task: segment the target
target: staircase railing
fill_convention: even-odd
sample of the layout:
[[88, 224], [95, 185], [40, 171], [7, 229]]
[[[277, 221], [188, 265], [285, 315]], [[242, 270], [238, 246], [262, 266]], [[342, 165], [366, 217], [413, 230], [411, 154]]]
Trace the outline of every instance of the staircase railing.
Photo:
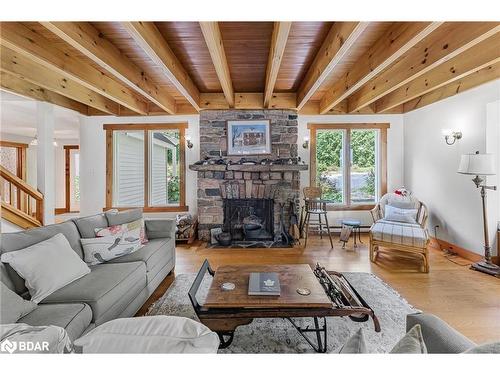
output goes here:
[[34, 227], [43, 225], [43, 208], [44, 196], [40, 192], [12, 173], [2, 166], [0, 166], [0, 189], [2, 212], [2, 217], [15, 224], [24, 228]]

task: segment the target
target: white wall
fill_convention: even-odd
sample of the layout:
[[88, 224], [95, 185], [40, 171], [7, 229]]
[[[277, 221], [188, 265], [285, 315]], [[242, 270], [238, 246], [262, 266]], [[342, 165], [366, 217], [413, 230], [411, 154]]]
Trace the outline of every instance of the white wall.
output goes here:
[[[483, 253], [483, 233], [481, 204], [479, 192], [471, 181], [471, 176], [459, 175], [457, 170], [461, 154], [478, 151], [498, 154], [499, 147], [498, 138], [500, 95], [500, 79], [403, 115], [404, 117], [404, 181], [406, 186], [420, 199], [428, 205], [430, 213], [429, 228], [433, 236], [434, 225], [439, 225], [438, 237], [479, 254]], [[491, 240], [495, 254], [496, 248], [496, 224], [500, 210], [497, 201], [497, 192], [487, 191], [490, 202], [489, 223]], [[441, 133], [442, 129], [451, 129], [463, 132], [463, 138], [452, 146], [447, 146]], [[496, 183], [496, 179], [489, 178], [488, 183]]]
[[[387, 164], [388, 174], [388, 191], [392, 191], [399, 187], [403, 186], [403, 115], [341, 115], [305, 116], [299, 115], [298, 120], [299, 127], [298, 130], [298, 153], [302, 160], [309, 165], [310, 157], [310, 149], [303, 149], [302, 144], [305, 136], [309, 136], [308, 123], [389, 123], [388, 136]], [[371, 225], [372, 221], [369, 211], [330, 211], [328, 217], [330, 225], [340, 225], [339, 220], [344, 218], [352, 218], [359, 219], [363, 225]], [[301, 188], [310, 185], [309, 175], [309, 171], [305, 171], [301, 173]]]
[[[186, 148], [186, 166], [199, 160], [199, 115], [187, 115], [185, 116], [149, 116], [123, 117], [101, 116], [91, 117], [81, 116], [80, 121], [80, 192], [81, 196], [80, 211], [81, 216], [94, 214], [101, 211], [105, 207], [106, 171], [106, 150], [104, 124], [160, 123], [172, 123], [187, 122], [186, 136], [190, 136], [194, 145], [192, 149]], [[197, 214], [197, 173], [186, 168], [186, 203], [189, 207], [189, 213]], [[177, 213], [147, 213], [146, 217], [174, 217]]]

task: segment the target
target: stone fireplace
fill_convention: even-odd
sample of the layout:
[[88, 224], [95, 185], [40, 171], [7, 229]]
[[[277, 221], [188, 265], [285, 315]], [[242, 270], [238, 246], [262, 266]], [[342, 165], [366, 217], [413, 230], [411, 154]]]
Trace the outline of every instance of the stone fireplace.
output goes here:
[[[297, 158], [297, 135], [298, 129], [297, 112], [292, 110], [205, 110], [200, 112], [200, 160], [207, 157], [224, 160], [224, 164], [190, 165], [189, 168], [198, 172], [197, 186], [198, 190], [198, 235], [201, 240], [209, 241], [211, 228], [220, 228], [224, 231], [236, 233], [237, 237], [242, 233], [243, 219], [253, 215], [260, 218], [261, 232], [250, 233], [250, 236], [257, 235], [275, 239], [280, 235], [282, 228], [280, 224], [283, 218], [285, 229], [289, 229], [291, 209], [298, 207], [300, 191], [300, 170], [307, 170], [308, 166], [301, 163], [287, 164], [288, 158]], [[252, 165], [234, 164], [240, 160], [241, 156], [227, 156], [227, 145], [226, 124], [227, 120], [258, 120], [261, 119], [270, 120], [272, 154], [257, 156], [245, 156], [246, 160], [258, 162]], [[272, 164], [261, 165], [263, 159], [273, 160]], [[236, 230], [229, 223], [239, 221]], [[264, 217], [264, 211], [269, 218]], [[240, 206], [239, 210], [233, 208]]]

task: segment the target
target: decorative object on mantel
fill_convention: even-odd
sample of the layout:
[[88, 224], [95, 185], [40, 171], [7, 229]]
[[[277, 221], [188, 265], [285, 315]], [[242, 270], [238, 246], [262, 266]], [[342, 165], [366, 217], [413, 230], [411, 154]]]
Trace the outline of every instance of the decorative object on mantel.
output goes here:
[[258, 155], [271, 154], [271, 143], [270, 120], [237, 120], [235, 121], [227, 121], [227, 155]]
[[489, 238], [486, 205], [486, 190], [497, 190], [497, 186], [486, 185], [486, 177], [479, 177], [482, 176], [495, 175], [496, 173], [493, 154], [480, 154], [478, 150], [473, 154], [465, 154], [461, 156], [460, 164], [458, 169], [458, 173], [470, 175], [476, 175], [472, 180], [478, 189], [479, 187], [482, 203], [483, 220], [484, 242], [484, 249], [485, 253], [482, 261], [472, 264], [471, 269], [489, 274], [493, 276], [500, 277], [500, 267], [492, 263], [491, 254], [491, 250]]
[[176, 215], [176, 232], [175, 236], [177, 241], [187, 241], [188, 244], [191, 244], [195, 240], [197, 231], [197, 222], [196, 218], [193, 218], [191, 214], [187, 213], [188, 214], [180, 214]]

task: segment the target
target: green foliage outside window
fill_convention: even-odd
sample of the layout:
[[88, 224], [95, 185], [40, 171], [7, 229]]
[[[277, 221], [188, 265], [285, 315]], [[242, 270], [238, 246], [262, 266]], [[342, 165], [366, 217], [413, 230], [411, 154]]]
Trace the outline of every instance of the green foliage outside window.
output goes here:
[[[177, 169], [174, 176], [173, 165], [173, 150], [167, 150], [167, 200], [169, 204], [176, 203], [180, 202], [180, 179], [179, 175], [180, 171], [180, 161], [179, 157], [180, 153], [180, 147], [178, 144], [175, 148], [175, 152], [177, 156]], [[168, 135], [174, 138], [179, 138], [179, 132], [172, 132]]]
[[[317, 183], [322, 187], [323, 193], [323, 198], [332, 200], [337, 203], [342, 203], [343, 199], [343, 195], [342, 186], [338, 182], [342, 177], [343, 170], [342, 166], [343, 148], [343, 131], [317, 131], [316, 153]], [[376, 179], [375, 173], [376, 159], [376, 140], [377, 132], [372, 130], [351, 130], [351, 142], [352, 158], [351, 173], [357, 173], [366, 174], [365, 178], [358, 190], [353, 190], [353, 196], [371, 197], [375, 197]]]

